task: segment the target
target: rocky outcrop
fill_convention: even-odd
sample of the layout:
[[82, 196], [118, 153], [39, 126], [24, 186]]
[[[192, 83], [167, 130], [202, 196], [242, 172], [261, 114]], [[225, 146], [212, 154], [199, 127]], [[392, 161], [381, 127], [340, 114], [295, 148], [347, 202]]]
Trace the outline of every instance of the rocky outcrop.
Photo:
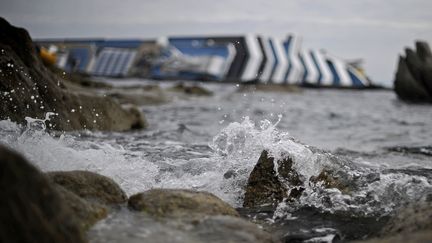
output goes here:
[[76, 243], [85, 242], [81, 228], [75, 220], [74, 216], [54, 187], [50, 183], [46, 177], [19, 155], [9, 150], [4, 147], [0, 146], [0, 189], [1, 193], [0, 208], [0, 242], [39, 242]]
[[417, 102], [432, 102], [432, 54], [428, 44], [425, 42], [418, 41], [416, 44], [416, 52], [409, 48], [405, 49], [406, 57], [400, 56], [394, 83], [394, 89], [399, 98], [403, 100]]
[[238, 216], [237, 211], [229, 205], [210, 193], [206, 192], [200, 192], [191, 190], [177, 189], [154, 189], [134, 195], [129, 198], [128, 205], [130, 209], [145, 212], [151, 215], [161, 217], [174, 216], [176, 217], [194, 214], [209, 215], [225, 215]]
[[127, 197], [124, 191], [120, 187], [120, 186], [111, 179], [107, 177], [91, 172], [86, 171], [69, 171], [65, 172], [48, 172], [47, 175], [50, 180], [57, 185], [61, 186], [77, 195], [82, 198], [87, 200], [109, 205], [125, 203], [127, 201]]
[[[288, 156], [282, 160], [276, 161], [278, 170], [278, 174], [276, 174], [274, 162], [274, 158], [269, 156], [267, 151], [264, 150], [261, 155], [256, 165], [250, 174], [246, 188], [243, 206], [246, 207], [254, 207], [271, 204], [275, 206], [285, 198], [295, 198], [301, 195], [302, 188], [300, 187], [303, 183], [300, 179], [298, 174], [292, 169], [292, 159]], [[287, 188], [288, 184], [292, 188]]]
[[25, 123], [25, 117], [39, 118], [43, 119], [48, 111], [56, 114], [49, 123], [48, 127], [57, 130], [75, 130], [84, 129], [122, 131], [140, 127], [145, 123], [140, 118], [124, 109], [116, 102], [110, 98], [101, 96], [89, 91], [84, 92], [72, 91], [65, 85], [66, 81], [46, 68], [37, 54], [31, 38], [26, 30], [12, 26], [4, 19], [0, 17], [0, 103], [0, 119], [10, 119], [15, 122]]
[[243, 206], [249, 208], [265, 206], [275, 206], [283, 200], [293, 201], [300, 197], [306, 186], [326, 188], [333, 188], [337, 189], [343, 193], [350, 193], [356, 186], [356, 182], [345, 173], [339, 170], [332, 170], [328, 168], [323, 168], [319, 174], [310, 178], [302, 178], [293, 167], [293, 160], [288, 154], [282, 157], [282, 159], [276, 161], [273, 157], [269, 156], [268, 152], [264, 150], [261, 155], [257, 163], [249, 176], [245, 192]]

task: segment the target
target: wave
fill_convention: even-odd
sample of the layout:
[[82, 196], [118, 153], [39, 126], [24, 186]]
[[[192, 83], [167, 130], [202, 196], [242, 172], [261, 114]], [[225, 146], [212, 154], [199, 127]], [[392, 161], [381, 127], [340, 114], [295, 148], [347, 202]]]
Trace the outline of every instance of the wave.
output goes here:
[[47, 131], [44, 124], [52, 114], [48, 114], [44, 120], [27, 118], [27, 125], [21, 126], [7, 120], [0, 121], [0, 143], [19, 151], [42, 171], [90, 170], [113, 178], [130, 195], [153, 188], [190, 188], [212, 192], [237, 208], [242, 205], [244, 190], [249, 176], [264, 149], [277, 160], [288, 154], [293, 160], [293, 168], [306, 181], [320, 173], [324, 169], [334, 171], [339, 178], [351, 184], [349, 193], [343, 192], [335, 188], [326, 188], [321, 185], [305, 183], [305, 189], [299, 200], [294, 203], [281, 202], [275, 213], [275, 217], [288, 217], [294, 209], [304, 206], [312, 206], [329, 212], [344, 211], [365, 214], [386, 214], [404, 203], [411, 201], [425, 200], [427, 195], [432, 194], [431, 177], [421, 173], [415, 173], [416, 169], [393, 170], [367, 162], [361, 159], [338, 156], [301, 143], [287, 133], [276, 128], [282, 117], [274, 123], [267, 120], [256, 123], [246, 116], [243, 121], [230, 123], [217, 134], [209, 144], [194, 144], [190, 142], [149, 140], [144, 135], [150, 131], [143, 131], [136, 133], [100, 133], [91, 132], [54, 134]]

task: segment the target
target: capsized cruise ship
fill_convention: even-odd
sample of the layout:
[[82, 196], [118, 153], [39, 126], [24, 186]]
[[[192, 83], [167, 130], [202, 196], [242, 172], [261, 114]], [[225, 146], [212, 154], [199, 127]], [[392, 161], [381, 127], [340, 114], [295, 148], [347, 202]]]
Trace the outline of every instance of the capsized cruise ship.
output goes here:
[[300, 85], [310, 87], [367, 88], [373, 86], [361, 67], [361, 59], [350, 62], [322, 50], [310, 50], [301, 48], [301, 37], [294, 35], [289, 35], [286, 39], [257, 35], [237, 36], [203, 36], [181, 37], [164, 37], [153, 40], [131, 40], [85, 39], [41, 40], [36, 41], [37, 45], [41, 48], [55, 56], [55, 65], [69, 72], [78, 72], [96, 76], [115, 77], [140, 77], [161, 80], [191, 80], [225, 82], [249, 82]]

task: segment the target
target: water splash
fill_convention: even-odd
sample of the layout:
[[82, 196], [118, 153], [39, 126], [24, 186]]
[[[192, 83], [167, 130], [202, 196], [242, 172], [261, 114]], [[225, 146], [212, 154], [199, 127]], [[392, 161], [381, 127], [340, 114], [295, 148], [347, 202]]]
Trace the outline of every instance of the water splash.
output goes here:
[[[353, 190], [347, 194], [333, 188], [325, 188], [321, 185], [306, 184], [305, 191], [298, 202], [300, 206], [307, 205], [333, 212], [339, 210], [360, 213], [387, 213], [404, 202], [422, 200], [424, 196], [432, 193], [431, 178], [419, 175], [411, 175], [398, 171], [386, 172], [383, 168], [368, 166], [360, 160], [344, 159], [308, 146], [297, 141], [287, 132], [276, 129], [283, 116], [273, 123], [267, 120], [256, 123], [246, 116], [242, 122], [231, 122], [215, 136], [208, 146], [179, 140], [171, 141], [148, 140], [159, 135], [151, 131], [142, 131], [136, 134], [96, 133], [91, 132], [63, 134], [59, 136], [53, 135], [46, 131], [46, 123], [53, 114], [49, 112], [44, 119], [26, 118], [28, 124], [23, 127], [9, 121], [0, 121], [0, 142], [21, 152], [34, 164], [44, 171], [90, 170], [111, 177], [130, 195], [153, 188], [189, 188], [212, 192], [235, 207], [241, 206], [245, 187], [249, 176], [263, 150], [268, 150], [270, 155], [278, 159], [288, 155], [294, 160], [293, 168], [306, 180], [319, 174], [323, 168], [336, 170], [344, 178], [351, 180]], [[276, 211], [275, 217], [288, 219], [293, 208], [291, 204], [281, 203]]]

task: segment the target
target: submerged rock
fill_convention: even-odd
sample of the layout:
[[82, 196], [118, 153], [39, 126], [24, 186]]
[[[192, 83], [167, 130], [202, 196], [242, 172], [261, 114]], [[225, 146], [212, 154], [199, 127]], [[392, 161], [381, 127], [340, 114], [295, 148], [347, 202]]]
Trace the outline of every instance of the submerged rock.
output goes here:
[[423, 230], [430, 230], [432, 235], [432, 202], [423, 202], [419, 203], [415, 203], [407, 206], [396, 211], [394, 215], [383, 229], [380, 235], [391, 235], [399, 233], [410, 233]]
[[194, 234], [198, 235], [202, 242], [267, 242], [269, 243], [274, 242], [278, 242], [278, 240], [274, 239], [270, 234], [258, 228], [258, 226], [241, 218], [224, 215], [218, 215], [206, 218], [197, 224], [194, 229]]
[[107, 130], [122, 131], [140, 127], [140, 122], [135, 115], [122, 108], [118, 103], [107, 97], [102, 97], [89, 90], [82, 91], [69, 89], [65, 84], [67, 82], [46, 68], [37, 54], [33, 43], [27, 31], [10, 25], [5, 19], [0, 18], [0, 103], [0, 119], [8, 119], [21, 124], [25, 123], [25, 117], [39, 118], [43, 119], [48, 111], [57, 114], [49, 122], [49, 128], [60, 130], [75, 130], [82, 129]]
[[57, 191], [50, 183], [47, 178], [18, 154], [0, 146], [0, 190], [2, 195], [0, 202], [0, 242], [55, 242], [60, 243], [65, 242], [76, 243], [85, 242], [81, 229], [74, 216]]
[[355, 242], [362, 243], [427, 243], [432, 241], [432, 231], [418, 231], [418, 232], [402, 234], [397, 234], [382, 238], [375, 238], [364, 241], [357, 241]]
[[213, 94], [212, 92], [200, 86], [196, 85], [186, 85], [182, 83], [180, 83], [168, 89], [170, 91], [179, 92], [190, 95], [205, 96], [209, 96]]
[[380, 232], [380, 237], [361, 242], [374, 243], [400, 243], [411, 242], [415, 243], [432, 242], [432, 202], [417, 202], [397, 210]]
[[61, 186], [70, 191], [74, 193], [80, 197], [85, 199], [103, 204], [108, 204], [108, 205], [125, 203], [127, 201], [127, 197], [125, 193], [118, 184], [108, 177], [91, 172], [87, 171], [60, 171], [58, 172], [50, 172], [46, 173], [49, 179], [54, 183]]
[[225, 215], [238, 216], [237, 211], [228, 204], [212, 194], [207, 192], [202, 192], [190, 190], [178, 189], [153, 189], [148, 191], [134, 195], [129, 198], [128, 205], [131, 209], [144, 212], [154, 216], [162, 217], [173, 216], [182, 216], [194, 214], [209, 215]]
[[394, 83], [394, 88], [396, 93], [400, 99], [415, 102], [432, 102], [432, 53], [427, 43], [419, 41], [416, 44], [416, 52], [408, 48], [406, 50], [406, 57], [400, 56]]

